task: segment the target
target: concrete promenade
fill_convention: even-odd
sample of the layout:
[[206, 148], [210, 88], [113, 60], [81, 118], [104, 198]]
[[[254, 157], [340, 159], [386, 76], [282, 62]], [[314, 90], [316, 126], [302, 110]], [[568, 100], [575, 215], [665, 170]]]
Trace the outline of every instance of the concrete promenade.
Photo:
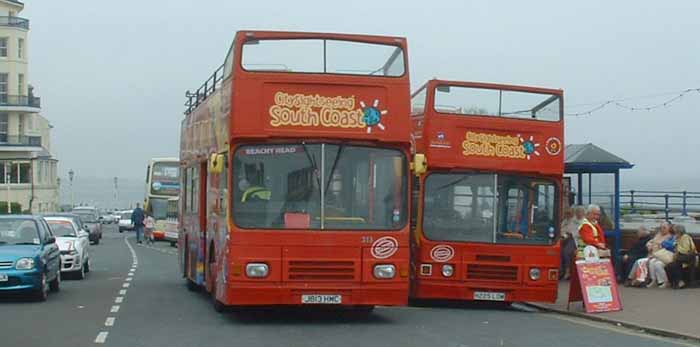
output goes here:
[[557, 302], [553, 304], [543, 303], [534, 303], [530, 305], [546, 310], [615, 324], [619, 323], [625, 326], [637, 329], [642, 329], [655, 334], [689, 339], [700, 343], [700, 326], [698, 319], [700, 312], [695, 306], [700, 298], [700, 288], [690, 288], [678, 290], [663, 288], [636, 288], [620, 286], [619, 288], [623, 307], [623, 311], [615, 312], [590, 314], [586, 313], [581, 302], [572, 303], [569, 310], [567, 310], [567, 302], [569, 290], [569, 281], [560, 282], [558, 298]]

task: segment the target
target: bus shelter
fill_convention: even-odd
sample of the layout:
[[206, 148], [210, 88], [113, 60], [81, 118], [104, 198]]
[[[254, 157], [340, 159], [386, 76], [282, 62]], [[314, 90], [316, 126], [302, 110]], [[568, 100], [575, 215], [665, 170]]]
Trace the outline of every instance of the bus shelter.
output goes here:
[[587, 205], [592, 203], [600, 206], [612, 225], [607, 227], [606, 238], [614, 237], [614, 251], [617, 252], [621, 247], [620, 210], [620, 169], [631, 169], [634, 165], [618, 156], [603, 149], [591, 143], [586, 144], [570, 144], [565, 147], [565, 192], [569, 194], [568, 199], [569, 204]]

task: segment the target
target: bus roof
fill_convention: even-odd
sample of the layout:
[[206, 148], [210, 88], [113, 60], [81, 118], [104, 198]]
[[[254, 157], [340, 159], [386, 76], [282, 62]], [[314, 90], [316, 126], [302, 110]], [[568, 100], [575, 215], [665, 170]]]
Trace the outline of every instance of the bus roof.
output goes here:
[[[365, 142], [389, 142], [409, 147], [410, 141], [409, 99], [410, 93], [406, 40], [400, 37], [346, 34], [264, 31], [238, 31], [223, 65], [194, 92], [188, 92], [187, 110], [181, 128], [181, 156], [182, 160], [224, 150], [231, 141], [278, 139], [319, 139], [355, 140]], [[313, 60], [320, 59], [322, 70], [304, 69], [245, 69], [242, 63], [248, 49], [254, 51], [263, 46], [275, 53], [256, 56], [284, 61], [289, 55], [284, 44], [276, 45], [277, 40], [290, 40], [292, 45], [306, 39], [320, 42], [325, 52], [326, 40], [338, 40], [346, 53], [366, 49], [375, 54], [366, 61], [367, 65], [378, 69], [358, 70], [350, 69], [355, 62], [347, 55], [317, 54], [317, 50], [307, 50], [294, 46], [295, 52], [310, 56]], [[330, 61], [331, 57], [344, 57], [345, 62]], [[392, 70], [393, 63], [402, 65], [400, 69]], [[245, 66], [270, 65], [264, 62]], [[335, 66], [336, 70], [326, 70], [327, 66]], [[271, 41], [262, 45], [264, 40]]]
[[[488, 83], [441, 80], [434, 79], [429, 81], [413, 94], [412, 127], [416, 151], [425, 154], [430, 168], [514, 172], [551, 175], [562, 175], [564, 168], [564, 157], [563, 91], [559, 89]], [[440, 98], [458, 103], [459, 106], [442, 103]], [[442, 95], [455, 92], [450, 98]], [[548, 117], [540, 116], [546, 110]], [[452, 88], [461, 89], [458, 93]]]

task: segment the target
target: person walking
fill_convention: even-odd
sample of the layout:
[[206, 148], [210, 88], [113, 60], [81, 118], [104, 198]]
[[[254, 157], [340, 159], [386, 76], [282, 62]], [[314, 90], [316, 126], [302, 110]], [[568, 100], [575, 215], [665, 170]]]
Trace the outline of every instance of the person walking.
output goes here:
[[145, 225], [144, 231], [145, 231], [144, 235], [146, 243], [152, 245], [154, 242], [153, 236], [153, 232], [155, 229], [155, 220], [150, 212], [146, 213], [146, 217], [144, 221], [144, 227]]
[[144, 210], [141, 208], [139, 203], [137, 203], [136, 206], [131, 215], [131, 222], [133, 223], [136, 233], [137, 243], [141, 244], [144, 230], [144, 221], [145, 217]]

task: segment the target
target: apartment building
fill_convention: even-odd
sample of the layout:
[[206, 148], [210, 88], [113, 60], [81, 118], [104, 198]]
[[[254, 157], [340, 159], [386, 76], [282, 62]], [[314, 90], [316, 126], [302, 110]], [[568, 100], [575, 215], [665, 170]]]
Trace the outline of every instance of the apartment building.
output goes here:
[[34, 93], [34, 88], [29, 82], [29, 40], [30, 21], [18, 15], [24, 8], [23, 2], [12, 0], [0, 0], [0, 201], [8, 201], [21, 204], [21, 210], [35, 213], [57, 210], [59, 198], [59, 182], [57, 178], [57, 160], [52, 156], [50, 135], [52, 127], [47, 119], [41, 115], [41, 99]]

